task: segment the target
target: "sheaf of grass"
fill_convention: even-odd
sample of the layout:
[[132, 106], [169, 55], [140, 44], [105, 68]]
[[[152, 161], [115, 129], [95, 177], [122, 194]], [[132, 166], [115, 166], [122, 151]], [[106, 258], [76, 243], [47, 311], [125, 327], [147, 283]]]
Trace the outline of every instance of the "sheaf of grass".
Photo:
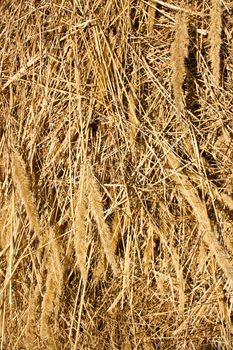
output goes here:
[[224, 349], [232, 349], [233, 215], [233, 141], [233, 90], [232, 1], [124, 0], [88, 1], [74, 0], [28, 1], [5, 0], [0, 3], [0, 202], [0, 350], [36, 349], [140, 349], [144, 350], [161, 349]]

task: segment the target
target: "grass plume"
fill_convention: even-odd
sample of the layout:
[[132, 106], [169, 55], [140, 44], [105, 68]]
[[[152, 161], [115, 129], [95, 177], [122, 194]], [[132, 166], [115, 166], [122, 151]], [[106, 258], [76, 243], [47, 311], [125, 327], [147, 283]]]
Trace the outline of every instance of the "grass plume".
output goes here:
[[222, 42], [222, 37], [221, 39], [222, 31], [222, 7], [221, 0], [212, 0], [211, 2], [210, 15], [210, 27], [209, 31], [210, 51], [210, 58], [213, 77], [214, 82], [217, 87], [220, 85], [221, 71], [221, 61], [220, 54]]
[[59, 245], [55, 236], [55, 230], [50, 227], [49, 232], [50, 243], [46, 250], [47, 260], [46, 266], [47, 270], [47, 275], [44, 294], [42, 304], [42, 308], [40, 320], [40, 334], [45, 343], [47, 343], [50, 349], [56, 349], [56, 330], [55, 325], [57, 321], [61, 296], [63, 287], [63, 268], [61, 262], [61, 249]]
[[31, 189], [29, 178], [26, 172], [25, 164], [23, 160], [18, 151], [15, 150], [12, 154], [12, 174], [14, 182], [20, 197], [24, 204], [31, 227], [40, 238], [42, 233], [40, 221], [38, 212], [36, 207], [35, 200], [34, 196]]
[[88, 186], [87, 188], [89, 194], [88, 198], [89, 200], [90, 210], [97, 224], [98, 230], [100, 235], [101, 241], [107, 260], [116, 276], [120, 273], [119, 268], [117, 263], [114, 249], [114, 245], [112, 243], [112, 235], [109, 227], [106, 222], [104, 217], [104, 213], [102, 203], [102, 197], [95, 177], [90, 166], [89, 166], [86, 173]]
[[87, 204], [86, 177], [85, 168], [84, 165], [80, 174], [80, 179], [78, 192], [77, 197], [77, 201], [75, 210], [74, 233], [74, 247], [78, 264], [84, 283], [87, 281], [86, 254], [86, 241], [85, 237], [86, 233], [86, 228], [85, 221], [87, 217], [88, 211]]
[[175, 36], [174, 41], [171, 47], [171, 63], [173, 71], [171, 80], [175, 102], [175, 106], [179, 112], [182, 112], [183, 107], [184, 103], [183, 84], [186, 70], [185, 69], [185, 59], [188, 54], [188, 46], [189, 40], [187, 27], [186, 18], [183, 13], [179, 12], [176, 16], [175, 23]]

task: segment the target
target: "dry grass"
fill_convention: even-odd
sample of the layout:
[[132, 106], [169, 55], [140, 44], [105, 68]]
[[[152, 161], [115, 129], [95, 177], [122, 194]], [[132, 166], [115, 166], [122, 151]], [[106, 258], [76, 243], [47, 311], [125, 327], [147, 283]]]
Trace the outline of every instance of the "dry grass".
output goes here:
[[185, 75], [185, 60], [188, 54], [188, 49], [189, 39], [187, 27], [186, 20], [185, 16], [181, 13], [178, 12], [175, 19], [175, 36], [174, 41], [171, 47], [171, 61], [173, 70], [172, 75], [171, 82], [173, 87], [173, 91], [176, 109], [180, 112], [182, 112], [183, 106], [183, 86]]
[[233, 345], [232, 307], [233, 303], [233, 103], [233, 3], [229, 0], [191, 1], [111, 0], [23, 1], [7, 0], [1, 2], [0, 37], [0, 92], [1, 96], [0, 143], [0, 282], [0, 350], [37, 349], [136, 349], [140, 350], [197, 349], [231, 349]]
[[213, 80], [216, 86], [220, 85], [221, 60], [220, 53], [221, 55], [222, 33], [222, 4], [221, 0], [212, 0], [211, 8], [210, 13], [210, 27], [209, 31], [210, 47], [210, 56], [212, 68], [213, 78]]

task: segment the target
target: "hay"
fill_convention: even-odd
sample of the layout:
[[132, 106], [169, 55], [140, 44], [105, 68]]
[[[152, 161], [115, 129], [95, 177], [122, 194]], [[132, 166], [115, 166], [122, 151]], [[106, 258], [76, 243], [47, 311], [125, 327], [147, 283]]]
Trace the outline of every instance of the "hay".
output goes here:
[[232, 1], [173, 1], [109, 0], [25, 1], [7, 0], [1, 2], [0, 67], [1, 118], [0, 123], [0, 230], [0, 349], [39, 349], [227, 349], [232, 349], [233, 219], [232, 167], [233, 159], [233, 110]]

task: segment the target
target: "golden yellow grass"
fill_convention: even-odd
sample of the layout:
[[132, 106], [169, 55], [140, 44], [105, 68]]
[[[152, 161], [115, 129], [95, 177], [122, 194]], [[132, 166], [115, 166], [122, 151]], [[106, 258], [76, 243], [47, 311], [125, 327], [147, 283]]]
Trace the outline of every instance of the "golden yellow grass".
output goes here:
[[85, 222], [87, 218], [88, 213], [87, 200], [86, 175], [85, 168], [84, 166], [81, 172], [80, 170], [80, 176], [79, 187], [77, 196], [77, 200], [74, 217], [75, 217], [74, 224], [74, 247], [77, 259], [78, 264], [84, 283], [87, 281], [87, 274], [88, 274], [86, 266], [86, 251]]
[[30, 182], [28, 176], [27, 176], [24, 162], [18, 151], [14, 150], [12, 153], [12, 177], [20, 198], [23, 201], [30, 224], [32, 228], [40, 239], [42, 231], [39, 217], [35, 202], [35, 199], [32, 192], [30, 188]]
[[44, 294], [41, 308], [42, 308], [40, 320], [40, 333], [41, 337], [49, 346], [49, 348], [56, 348], [56, 335], [59, 331], [58, 325], [56, 325], [59, 311], [60, 303], [60, 298], [62, 293], [63, 287], [63, 267], [61, 261], [61, 247], [58, 243], [55, 229], [49, 226], [48, 230], [48, 234], [50, 241], [46, 248], [46, 254], [44, 258], [46, 263], [47, 274]]
[[104, 215], [102, 203], [102, 197], [92, 170], [90, 166], [87, 166], [86, 176], [88, 196], [89, 203], [90, 207], [90, 211], [93, 217], [96, 222], [100, 237], [103, 248], [107, 259], [113, 271], [114, 275], [118, 275], [120, 272], [118, 264], [116, 260], [115, 252], [115, 248], [113, 242], [113, 235], [110, 230], [110, 229], [105, 220]]
[[171, 83], [172, 83], [175, 105], [178, 111], [182, 112], [184, 101], [183, 90], [183, 86], [185, 75], [185, 60], [188, 54], [188, 48], [189, 40], [186, 19], [185, 14], [178, 12], [175, 19], [175, 37], [171, 47], [171, 63], [173, 71], [172, 72]]
[[220, 53], [222, 42], [222, 2], [219, 0], [212, 0], [211, 2], [210, 17], [209, 36], [210, 46], [210, 57], [214, 84], [218, 87], [220, 85], [221, 71], [221, 58], [220, 60], [221, 51]]
[[232, 349], [233, 235], [232, 117], [233, 79], [232, 32], [232, 1], [141, 1], [137, 0], [105, 1], [25, 1], [7, 0], [0, 3], [1, 16], [0, 21], [0, 220], [0, 350], [83, 349], [162, 349]]
[[180, 171], [181, 165], [171, 150], [167, 154], [169, 164], [174, 171], [176, 182], [185, 198], [192, 208], [203, 236], [203, 239], [209, 249], [215, 256], [217, 262], [224, 272], [226, 276], [231, 287], [232, 287], [233, 283], [233, 270], [232, 259], [228, 255], [223, 246], [218, 241], [217, 236], [217, 232], [216, 228], [212, 227], [210, 219], [207, 212], [206, 206], [200, 198], [197, 191], [184, 173]]

